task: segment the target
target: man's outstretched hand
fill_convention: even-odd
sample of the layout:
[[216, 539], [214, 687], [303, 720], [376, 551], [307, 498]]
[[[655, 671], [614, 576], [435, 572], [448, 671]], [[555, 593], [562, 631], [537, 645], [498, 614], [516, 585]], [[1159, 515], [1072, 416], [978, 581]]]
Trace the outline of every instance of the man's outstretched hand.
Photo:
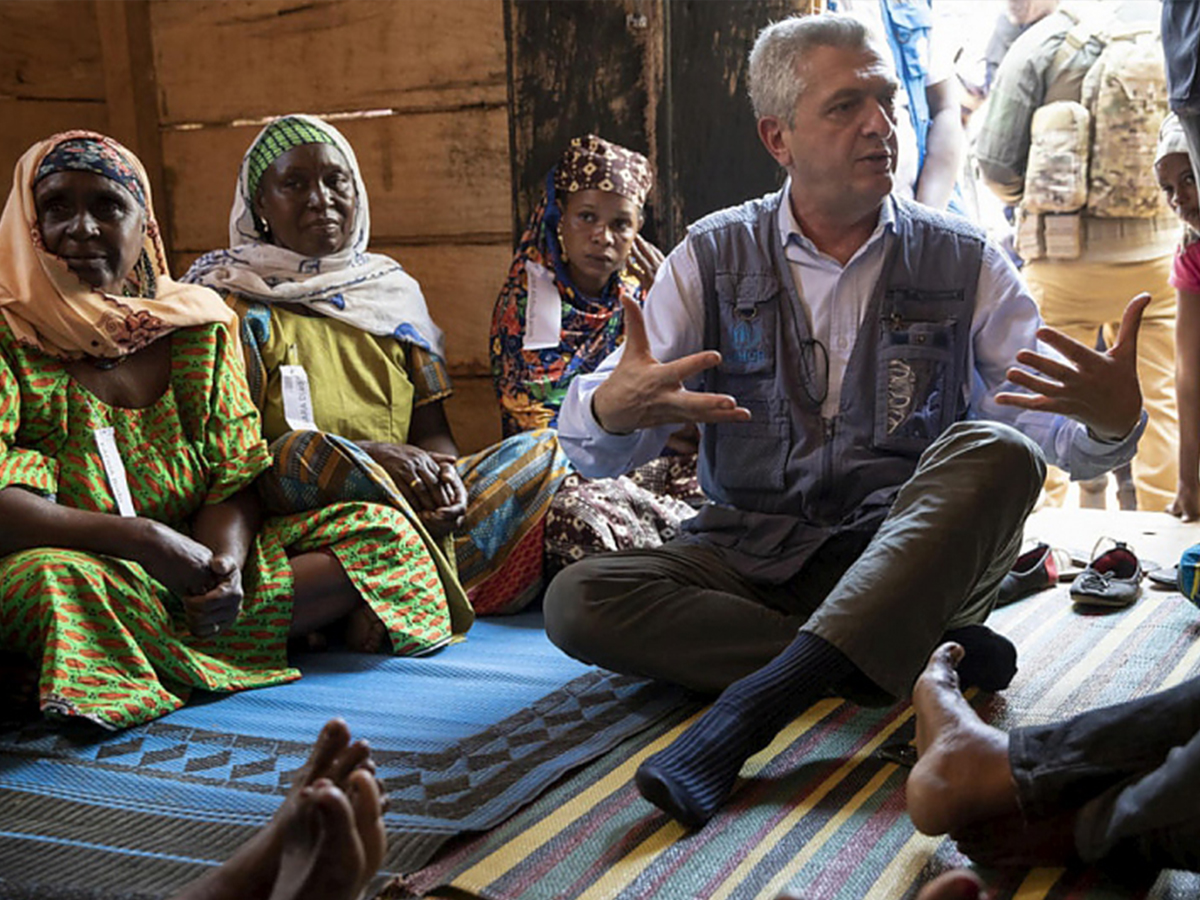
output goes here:
[[661, 363], [651, 354], [642, 311], [636, 301], [623, 297], [625, 337], [623, 351], [619, 362], [593, 394], [593, 411], [599, 424], [608, 432], [620, 434], [665, 424], [736, 422], [750, 420], [750, 411], [738, 406], [735, 398], [729, 395], [689, 391], [683, 386], [687, 380], [721, 363], [720, 353], [712, 350], [695, 353], [671, 362]]
[[1096, 438], [1118, 440], [1128, 435], [1139, 422], [1142, 408], [1142, 396], [1137, 371], [1137, 339], [1142, 316], [1152, 298], [1144, 292], [1131, 300], [1125, 310], [1116, 340], [1111, 348], [1100, 353], [1054, 329], [1043, 326], [1038, 332], [1037, 337], [1065, 356], [1065, 362], [1030, 350], [1019, 350], [1016, 362], [1036, 371], [1013, 367], [1007, 373], [1010, 382], [1034, 392], [1030, 394], [1010, 392], [997, 394], [996, 400], [999, 404], [1066, 415], [1083, 423]]

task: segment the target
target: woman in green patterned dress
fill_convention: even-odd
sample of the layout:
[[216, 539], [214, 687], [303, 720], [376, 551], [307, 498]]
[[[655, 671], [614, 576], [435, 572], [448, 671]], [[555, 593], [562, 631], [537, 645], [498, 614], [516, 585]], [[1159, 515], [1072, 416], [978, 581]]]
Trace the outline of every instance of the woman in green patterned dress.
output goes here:
[[414, 523], [399, 509], [367, 503], [339, 503], [313, 512], [262, 520], [252, 483], [271, 461], [246, 384], [234, 316], [213, 292], [170, 280], [144, 172], [135, 157], [113, 140], [90, 132], [68, 132], [35, 145], [21, 158], [0, 223], [0, 619], [0, 649], [25, 653], [40, 666], [39, 699], [43, 712], [119, 728], [147, 721], [182, 706], [192, 688], [227, 692], [299, 678], [287, 662], [286, 640], [344, 619], [348, 645], [367, 650], [384, 629], [394, 654], [427, 653], [470, 625], [472, 614], [461, 591], [448, 590]]

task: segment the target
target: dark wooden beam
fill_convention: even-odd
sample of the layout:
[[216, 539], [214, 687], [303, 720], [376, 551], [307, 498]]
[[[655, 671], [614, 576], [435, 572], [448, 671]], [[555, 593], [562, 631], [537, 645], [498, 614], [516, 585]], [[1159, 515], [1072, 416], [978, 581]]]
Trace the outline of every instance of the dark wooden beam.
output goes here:
[[[661, 94], [663, 21], [661, 0], [505, 0], [510, 40], [509, 80], [515, 202], [513, 227], [518, 237], [533, 206], [540, 200], [545, 175], [573, 137], [591, 132], [656, 159], [657, 122], [656, 105]], [[656, 240], [658, 203], [648, 203], [647, 237]]]
[[123, 0], [119, 2], [96, 0], [95, 7], [104, 73], [105, 92], [108, 110], [109, 134], [130, 148], [141, 160], [149, 178], [157, 217], [162, 229], [167, 252], [171, 252], [173, 240], [167, 225], [171, 220], [164, 175], [162, 141], [159, 126], [154, 50], [151, 27], [149, 0]]

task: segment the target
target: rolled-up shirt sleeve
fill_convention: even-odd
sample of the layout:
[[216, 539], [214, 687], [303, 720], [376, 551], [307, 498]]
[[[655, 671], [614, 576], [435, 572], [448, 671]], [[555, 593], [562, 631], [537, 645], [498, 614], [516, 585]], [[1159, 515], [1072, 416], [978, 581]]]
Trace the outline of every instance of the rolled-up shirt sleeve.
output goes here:
[[973, 377], [969, 401], [969, 418], [998, 421], [1013, 426], [1039, 445], [1050, 463], [1067, 471], [1073, 480], [1089, 479], [1123, 464], [1133, 457], [1147, 418], [1144, 409], [1136, 427], [1120, 441], [1094, 439], [1083, 424], [1065, 416], [1002, 405], [995, 401], [996, 395], [1003, 392], [1026, 392], [1008, 380], [1007, 370], [1015, 364], [1017, 351], [1027, 348], [1048, 356], [1061, 358], [1057, 351], [1037, 339], [1036, 334], [1042, 323], [1036, 304], [1010, 260], [997, 246], [989, 242], [985, 248], [977, 289], [976, 307], [972, 325]]
[[[592, 407], [593, 393], [615, 367], [623, 351], [623, 345], [605, 359], [594, 372], [574, 379], [559, 414], [558, 427], [561, 444], [577, 470], [586, 477], [612, 477], [626, 472], [659, 455], [670, 434], [680, 426], [671, 424], [620, 435], [605, 431], [595, 419]], [[704, 331], [703, 297], [698, 266], [689, 241], [685, 239], [668, 256], [660, 268], [644, 303], [643, 311], [651, 354], [660, 362], [669, 362], [703, 349]], [[694, 390], [700, 385], [697, 379], [686, 386]]]

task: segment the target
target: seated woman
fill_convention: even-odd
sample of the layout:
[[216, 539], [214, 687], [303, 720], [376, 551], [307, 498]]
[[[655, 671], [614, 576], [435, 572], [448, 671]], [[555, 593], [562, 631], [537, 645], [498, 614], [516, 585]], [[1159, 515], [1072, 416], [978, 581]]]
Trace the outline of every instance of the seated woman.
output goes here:
[[[451, 393], [441, 332], [432, 320], [417, 282], [389, 257], [367, 252], [371, 225], [367, 194], [353, 150], [335, 127], [309, 116], [291, 115], [272, 122], [259, 133], [242, 160], [230, 221], [230, 248], [201, 256], [184, 279], [222, 292], [241, 316], [250, 384], [275, 460], [271, 509], [307, 508], [338, 499], [370, 499], [419, 513], [424, 551], [453, 564], [477, 612], [513, 612], [534, 598], [542, 587], [541, 524], [552, 495], [570, 469], [551, 429], [522, 435], [460, 460], [442, 405]], [[455, 577], [443, 566], [440, 577], [449, 585]]]
[[[574, 377], [592, 372], [623, 340], [623, 302], [641, 302], [663, 258], [658, 250], [640, 236], [644, 204], [653, 182], [647, 158], [592, 134], [573, 140], [546, 178], [544, 196], [531, 216], [494, 309], [490, 349], [492, 372], [506, 435], [557, 425], [558, 412]], [[692, 427], [673, 437], [670, 453], [621, 478], [590, 481], [571, 474], [552, 502], [546, 525], [547, 565], [554, 570], [591, 553], [657, 545], [675, 536], [680, 520], [694, 514], [691, 504], [704, 502], [695, 474], [697, 433]]]
[[287, 665], [286, 640], [345, 619], [350, 646], [388, 643], [395, 654], [414, 654], [437, 648], [468, 627], [473, 617], [462, 596], [443, 589], [432, 557], [403, 549], [419, 542], [414, 528], [399, 510], [354, 502], [262, 521], [252, 483], [271, 464], [256, 411], [247, 394], [233, 314], [213, 292], [170, 280], [144, 172], [132, 154], [111, 139], [89, 132], [68, 132], [35, 145], [20, 159], [0, 224], [0, 552], [0, 649], [23, 653], [40, 665], [39, 701], [44, 713], [86, 719], [112, 729], [144, 722], [182, 706], [191, 688], [230, 691], [294, 680], [300, 674]]

